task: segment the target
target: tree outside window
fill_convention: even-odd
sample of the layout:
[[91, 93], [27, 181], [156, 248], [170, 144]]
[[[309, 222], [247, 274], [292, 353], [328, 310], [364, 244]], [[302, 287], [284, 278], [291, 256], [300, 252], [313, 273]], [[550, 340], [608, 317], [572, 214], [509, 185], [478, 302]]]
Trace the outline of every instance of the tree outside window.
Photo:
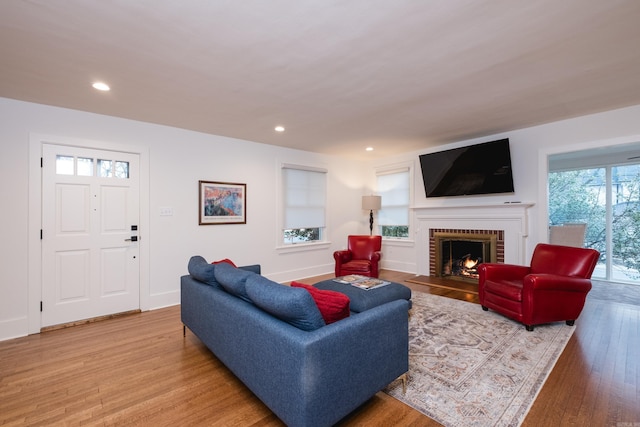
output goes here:
[[[585, 246], [598, 250], [602, 254], [598, 265], [602, 268], [594, 273], [594, 277], [602, 277], [607, 279], [627, 281], [640, 281], [640, 165], [623, 165], [597, 168], [555, 172], [549, 173], [549, 215], [550, 225], [568, 223], [583, 222], [587, 224]], [[611, 273], [608, 278], [604, 273], [604, 267], [608, 262], [611, 267]], [[607, 235], [612, 236], [608, 244]]]

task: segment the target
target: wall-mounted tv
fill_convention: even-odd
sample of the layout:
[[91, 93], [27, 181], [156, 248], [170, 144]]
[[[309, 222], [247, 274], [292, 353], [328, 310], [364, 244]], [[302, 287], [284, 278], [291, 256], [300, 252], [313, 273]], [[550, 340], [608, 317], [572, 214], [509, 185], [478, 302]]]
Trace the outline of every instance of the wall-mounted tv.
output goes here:
[[494, 141], [437, 152], [419, 155], [426, 196], [431, 197], [475, 195], [514, 192], [510, 151], [508, 138]]

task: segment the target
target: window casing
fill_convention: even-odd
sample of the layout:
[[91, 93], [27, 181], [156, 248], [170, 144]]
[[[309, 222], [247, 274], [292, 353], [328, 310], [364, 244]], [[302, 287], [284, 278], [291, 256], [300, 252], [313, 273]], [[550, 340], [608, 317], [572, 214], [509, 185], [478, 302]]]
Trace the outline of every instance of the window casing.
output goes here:
[[409, 215], [411, 187], [410, 182], [410, 173], [411, 169], [407, 167], [397, 169], [376, 172], [377, 182], [377, 194], [381, 196], [382, 207], [378, 214], [378, 225], [379, 231], [383, 238], [400, 239], [409, 239], [410, 215]]
[[293, 165], [283, 165], [281, 170], [282, 186], [282, 210], [283, 214], [281, 236], [283, 245], [288, 245], [300, 243], [318, 242], [324, 240], [326, 221], [326, 170], [317, 168]]

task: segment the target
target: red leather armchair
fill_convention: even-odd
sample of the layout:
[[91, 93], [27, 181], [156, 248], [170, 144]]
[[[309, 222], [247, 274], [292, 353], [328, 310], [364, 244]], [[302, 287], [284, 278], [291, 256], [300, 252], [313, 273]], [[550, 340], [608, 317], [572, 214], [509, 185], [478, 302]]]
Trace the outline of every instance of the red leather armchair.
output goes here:
[[590, 279], [599, 257], [599, 252], [593, 249], [544, 244], [537, 244], [529, 267], [508, 264], [484, 263], [479, 266], [479, 301], [485, 311], [491, 309], [525, 325], [528, 331], [532, 331], [535, 325], [559, 321], [566, 321], [567, 325], [573, 325], [583, 309], [587, 295], [592, 286]]
[[378, 278], [379, 274], [379, 261], [382, 257], [381, 248], [382, 241], [381, 236], [351, 235], [348, 238], [348, 250], [334, 251], [335, 267], [335, 273], [336, 277], [355, 274]]

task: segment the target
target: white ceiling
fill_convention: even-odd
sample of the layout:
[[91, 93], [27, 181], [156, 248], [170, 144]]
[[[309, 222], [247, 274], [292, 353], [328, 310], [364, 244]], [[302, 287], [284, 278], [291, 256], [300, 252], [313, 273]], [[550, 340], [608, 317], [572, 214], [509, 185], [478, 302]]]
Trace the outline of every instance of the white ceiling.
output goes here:
[[[640, 0], [227, 0], [1, 0], [0, 5], [0, 96], [76, 109], [322, 153], [375, 158], [627, 106], [640, 104]], [[103, 80], [113, 87], [110, 93], [99, 93], [90, 87], [94, 80]], [[278, 123], [288, 128], [283, 134], [272, 131]], [[375, 146], [373, 153], [364, 153], [365, 146]]]

